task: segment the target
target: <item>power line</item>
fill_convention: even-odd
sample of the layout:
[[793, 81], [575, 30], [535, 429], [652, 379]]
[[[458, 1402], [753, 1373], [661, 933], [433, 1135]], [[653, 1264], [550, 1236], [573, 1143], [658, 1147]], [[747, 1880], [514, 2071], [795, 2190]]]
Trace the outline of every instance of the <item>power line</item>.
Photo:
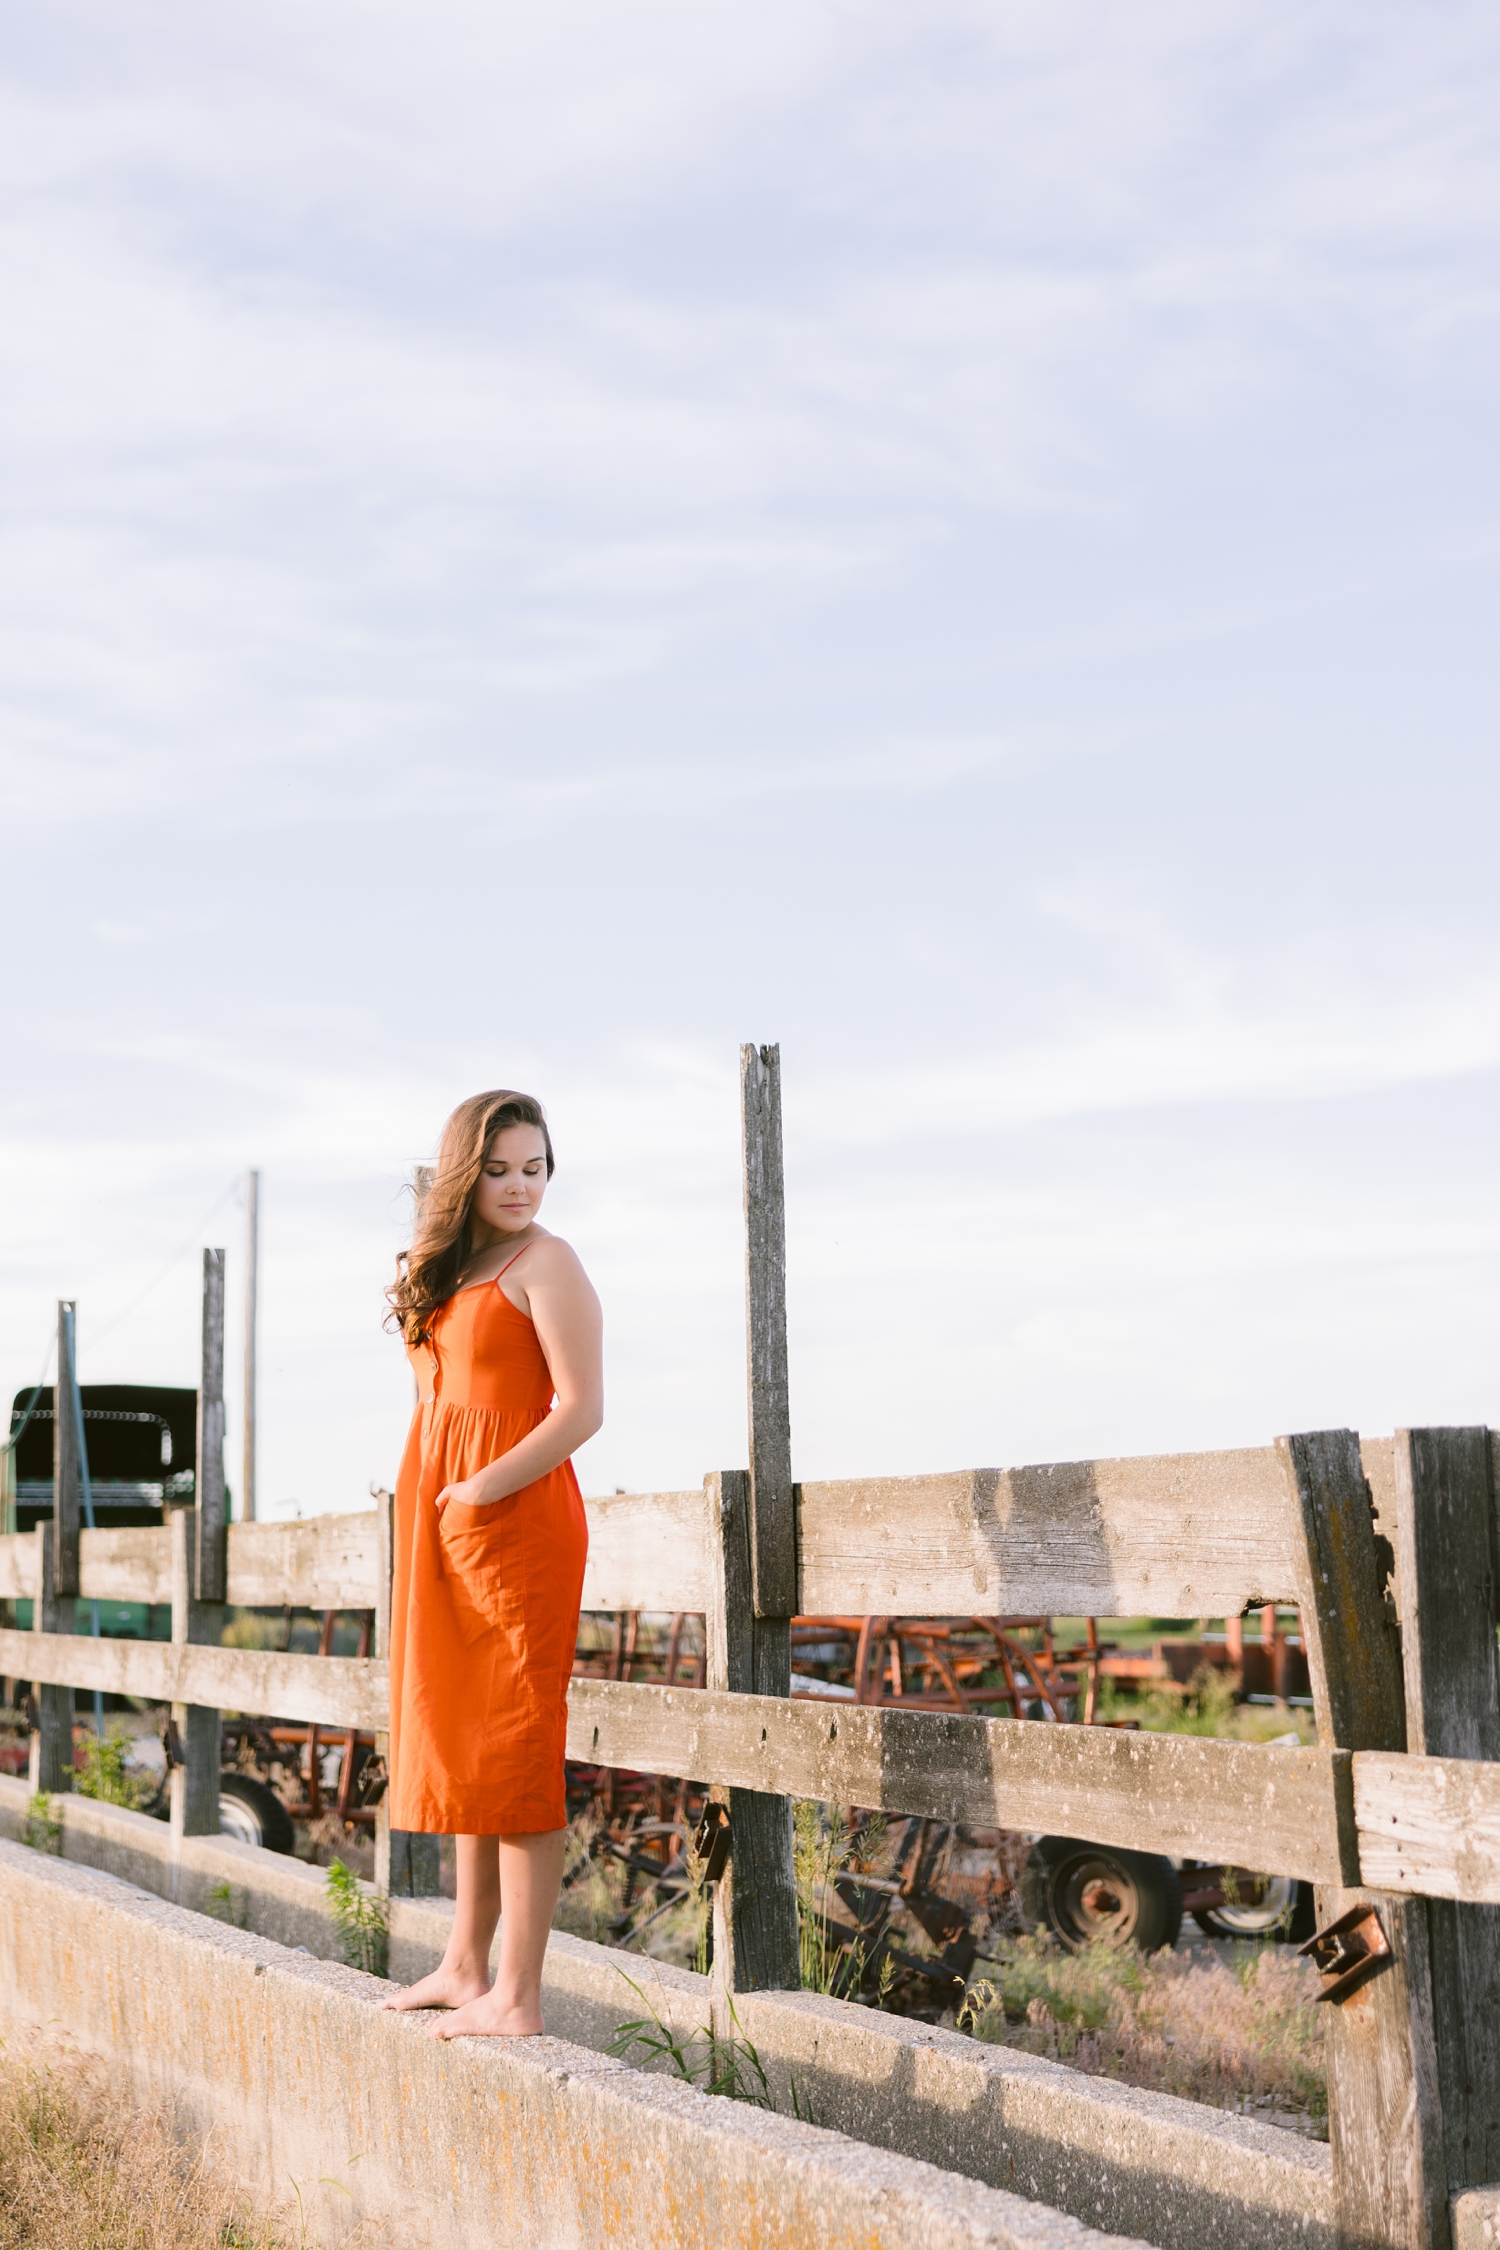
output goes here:
[[11, 1452], [17, 1447], [35, 1413], [42, 1390], [45, 1386], [53, 1352], [57, 1345], [55, 1332], [49, 1336], [48, 1345], [42, 1361], [40, 1374], [33, 1389], [19, 1426], [0, 1442], [0, 1452]]
[[241, 1191], [241, 1180], [238, 1174], [219, 1195], [191, 1232], [158, 1272], [119, 1313], [90, 1334], [91, 1349], [133, 1314], [198, 1243], [209, 1223], [226, 1203]]

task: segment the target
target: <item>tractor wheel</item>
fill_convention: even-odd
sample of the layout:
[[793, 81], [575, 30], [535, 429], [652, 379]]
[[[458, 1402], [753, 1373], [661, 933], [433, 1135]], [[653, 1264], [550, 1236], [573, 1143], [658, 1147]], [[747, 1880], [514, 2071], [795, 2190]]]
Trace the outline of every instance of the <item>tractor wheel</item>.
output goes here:
[[1022, 1905], [1032, 1926], [1049, 1928], [1069, 1951], [1081, 1951], [1097, 1939], [1116, 1945], [1132, 1944], [1149, 1953], [1175, 1944], [1182, 1920], [1181, 1886], [1171, 1862], [1160, 1855], [1045, 1835], [1032, 1850], [1023, 1878]]
[[292, 1819], [280, 1797], [267, 1784], [240, 1772], [224, 1772], [220, 1780], [220, 1832], [239, 1841], [284, 1854], [293, 1853], [295, 1837]]
[[[1194, 1907], [1189, 1910], [1204, 1933], [1217, 1938], [1256, 1940], [1271, 1939], [1298, 1945], [1313, 1935], [1316, 1924], [1313, 1885], [1295, 1878], [1280, 1876], [1256, 1877], [1252, 1896], [1217, 1907]], [[1215, 1871], [1202, 1863], [1184, 1861], [1181, 1868], [1189, 1890]]]

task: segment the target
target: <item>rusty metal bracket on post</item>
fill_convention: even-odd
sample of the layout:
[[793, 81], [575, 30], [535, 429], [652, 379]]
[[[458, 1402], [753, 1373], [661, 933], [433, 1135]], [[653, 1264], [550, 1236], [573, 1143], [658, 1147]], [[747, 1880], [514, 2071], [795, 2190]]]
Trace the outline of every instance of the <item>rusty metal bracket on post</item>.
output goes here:
[[703, 1882], [712, 1884], [723, 1876], [729, 1863], [731, 1850], [731, 1832], [728, 1807], [711, 1799], [705, 1807], [693, 1841], [693, 1854], [704, 1862]]
[[1311, 1957], [1322, 1982], [1317, 2001], [1340, 2002], [1392, 1960], [1391, 1948], [1374, 1904], [1366, 1903], [1351, 1908], [1299, 1948], [1300, 1954]]

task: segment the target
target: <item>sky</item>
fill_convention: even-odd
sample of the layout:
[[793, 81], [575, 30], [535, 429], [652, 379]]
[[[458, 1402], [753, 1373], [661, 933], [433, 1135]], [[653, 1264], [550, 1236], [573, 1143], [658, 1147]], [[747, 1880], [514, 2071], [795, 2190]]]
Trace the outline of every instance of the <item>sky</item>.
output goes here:
[[195, 1382], [199, 1248], [229, 1250], [231, 1486], [237, 1484], [244, 1171], [262, 1171], [261, 1513], [353, 1508], [396, 1471], [412, 1390], [381, 1301], [409, 1213], [402, 1185], [463, 1095], [512, 1084], [547, 1102], [560, 1164], [543, 1219], [577, 1246], [606, 1305], [608, 1419], [578, 1461], [584, 1490], [679, 1488], [746, 1459], [737, 1047], [778, 1040], [784, 1069], [793, 1467], [817, 1478], [1265, 1443], [1282, 1430], [1500, 1420], [1500, 920], [1495, 909], [1500, 303], [1500, 17], [1482, 5], [836, 4], [284, 4], [246, 11], [62, 0], [7, 10], [0, 32], [0, 917], [8, 1041], [0, 1083], [0, 1382], [36, 1380], [60, 1296], [76, 1296], [83, 1381]]

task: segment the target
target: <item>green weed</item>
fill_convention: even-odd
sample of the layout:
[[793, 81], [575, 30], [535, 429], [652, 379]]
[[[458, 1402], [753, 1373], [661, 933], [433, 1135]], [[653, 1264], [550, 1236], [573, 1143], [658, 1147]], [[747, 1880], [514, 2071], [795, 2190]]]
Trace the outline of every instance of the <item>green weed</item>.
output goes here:
[[[684, 2038], [666, 2023], [645, 1991], [631, 1978], [619, 1971], [648, 2013], [620, 2024], [610, 2038], [605, 2051], [615, 2058], [635, 2063], [638, 2052], [645, 2064], [665, 2062], [673, 2076], [709, 2095], [736, 2100], [770, 2111], [777, 2109], [768, 2076], [754, 2043], [744, 2035], [731, 1997], [729, 2004], [734, 2031], [728, 2038], [719, 2038], [706, 2025]], [[805, 2101], [795, 2077], [788, 2077], [791, 2114], [801, 2122], [815, 2122], [810, 2105]]]
[[62, 1856], [63, 1823], [53, 1797], [45, 1792], [36, 1792], [28, 1800], [23, 1840], [27, 1846], [50, 1856]]
[[245, 1927], [245, 1892], [224, 1877], [211, 1886], [202, 1910], [205, 1915], [232, 1927], [241, 1928]]
[[341, 1859], [335, 1858], [328, 1868], [325, 1883], [331, 1914], [339, 1931], [345, 1964], [381, 1978], [387, 1976], [389, 1953], [389, 1921], [387, 1901], [377, 1893], [366, 1890]]
[[79, 1793], [99, 1801], [138, 1810], [146, 1804], [156, 1792], [155, 1778], [129, 1771], [130, 1741], [116, 1732], [101, 1737], [93, 1736], [84, 1743], [84, 1765], [77, 1775], [75, 1785]]
[[1280, 1705], [1236, 1703], [1236, 1674], [1204, 1663], [1194, 1674], [1184, 1695], [1157, 1688], [1140, 1695], [1126, 1694], [1107, 1676], [1100, 1683], [1096, 1717], [1101, 1724], [1132, 1720], [1144, 1731], [1183, 1734], [1263, 1743], [1295, 1731], [1306, 1745], [1316, 1741], [1312, 1713]]
[[[800, 1975], [803, 1989], [840, 1997], [855, 1997], [865, 1976], [866, 1950], [863, 1941], [833, 1942], [828, 1927], [829, 1914], [839, 1903], [834, 1886], [839, 1875], [857, 1872], [875, 1857], [884, 1841], [886, 1824], [880, 1818], [851, 1830], [840, 1809], [801, 1799], [794, 1809], [794, 1872], [798, 1906]], [[881, 2005], [892, 1984], [893, 1970], [888, 1958], [881, 1959], [879, 1997]]]

